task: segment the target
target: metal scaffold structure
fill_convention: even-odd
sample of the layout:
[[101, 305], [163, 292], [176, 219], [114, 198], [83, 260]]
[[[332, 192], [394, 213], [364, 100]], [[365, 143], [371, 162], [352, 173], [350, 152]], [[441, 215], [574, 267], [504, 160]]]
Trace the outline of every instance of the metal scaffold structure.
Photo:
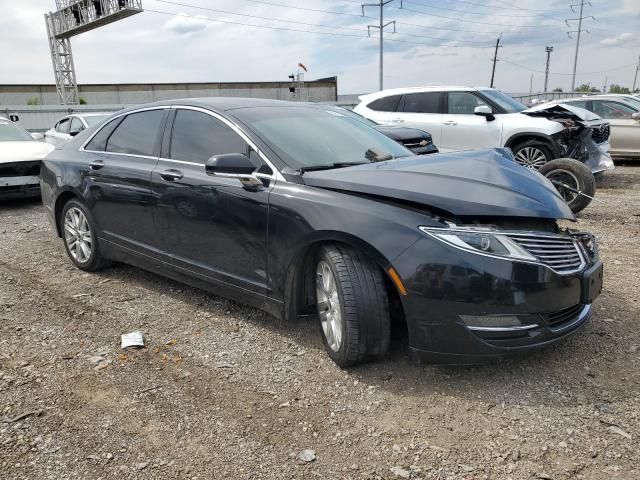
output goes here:
[[56, 0], [57, 11], [45, 14], [45, 18], [57, 90], [61, 101], [63, 105], [80, 103], [70, 39], [74, 36], [114, 22], [138, 13], [142, 12], [141, 0]]

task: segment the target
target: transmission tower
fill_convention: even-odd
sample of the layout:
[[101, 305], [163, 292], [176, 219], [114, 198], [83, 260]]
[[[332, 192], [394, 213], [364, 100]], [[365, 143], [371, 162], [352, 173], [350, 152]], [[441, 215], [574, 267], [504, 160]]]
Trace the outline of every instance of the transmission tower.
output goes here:
[[575, 80], [581, 34], [584, 31], [589, 34], [589, 30], [581, 28], [583, 20], [591, 18], [591, 19], [595, 20], [595, 16], [584, 16], [584, 10], [585, 4], [592, 7], [592, 5], [589, 1], [581, 0], [579, 4], [572, 4], [571, 9], [574, 13], [578, 13], [575, 9], [579, 7], [579, 17], [565, 20], [567, 26], [572, 27], [571, 22], [578, 22], [577, 30], [566, 32], [570, 39], [573, 33], [577, 34], [573, 72], [572, 77], [571, 92], [575, 91]]
[[[383, 70], [383, 52], [384, 48], [383, 37], [384, 29], [393, 23], [393, 32], [396, 33], [396, 24], [395, 20], [384, 23], [384, 6], [395, 1], [393, 0], [379, 0], [378, 3], [366, 3], [361, 5], [362, 9], [362, 14], [364, 17], [365, 7], [375, 7], [379, 8], [379, 25], [368, 25], [368, 35], [370, 35], [371, 28], [379, 30], [379, 90], [383, 90], [384, 77]], [[401, 1], [401, 8], [402, 6], [402, 0]]]
[[45, 14], [45, 19], [57, 91], [63, 105], [79, 103], [79, 97], [70, 39], [71, 37], [114, 22], [138, 13], [142, 12], [141, 0], [56, 0], [57, 11]]

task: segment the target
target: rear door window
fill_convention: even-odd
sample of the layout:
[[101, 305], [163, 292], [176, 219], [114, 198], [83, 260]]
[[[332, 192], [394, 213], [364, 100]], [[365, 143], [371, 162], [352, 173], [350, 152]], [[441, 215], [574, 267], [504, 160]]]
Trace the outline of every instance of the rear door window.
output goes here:
[[593, 100], [593, 112], [605, 119], [630, 119], [635, 110], [631, 107], [620, 102], [608, 101]]
[[403, 111], [406, 113], [432, 113], [436, 114], [441, 113], [441, 105], [442, 93], [438, 92], [423, 92], [417, 93], [406, 94], [404, 97]]
[[368, 108], [375, 111], [388, 112], [395, 112], [401, 99], [402, 95], [393, 95], [385, 97], [376, 100], [367, 105]]
[[473, 115], [476, 107], [487, 105], [487, 103], [472, 93], [468, 92], [449, 92], [448, 97], [447, 114], [458, 114]]
[[158, 156], [159, 140], [161, 129], [162, 121], [164, 117], [164, 109], [152, 110], [129, 114], [123, 120], [109, 137], [106, 143], [106, 151], [113, 153], [121, 153], [146, 156]]
[[80, 132], [85, 129], [84, 125], [80, 119], [76, 117], [72, 117], [71, 123], [69, 131], [72, 132]]
[[170, 158], [173, 159], [204, 164], [212, 156], [231, 153], [248, 154], [248, 145], [235, 131], [219, 120], [212, 116], [202, 112], [191, 110], [181, 109], [177, 111], [173, 126], [170, 147]]
[[57, 124], [55, 129], [58, 133], [62, 133], [67, 134], [69, 131], [70, 118], [66, 118], [61, 120], [59, 120], [61, 121]]

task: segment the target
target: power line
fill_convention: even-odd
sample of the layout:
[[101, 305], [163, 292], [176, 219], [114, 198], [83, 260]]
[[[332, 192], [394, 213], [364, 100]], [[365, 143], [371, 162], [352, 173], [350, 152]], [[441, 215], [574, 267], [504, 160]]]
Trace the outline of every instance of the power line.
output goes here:
[[[437, 6], [430, 4], [410, 0], [409, 3], [427, 7], [432, 9], [449, 11], [456, 12], [461, 14], [470, 15], [474, 15], [498, 17], [517, 18], [529, 18], [537, 16], [541, 16], [539, 14], [531, 15], [517, 15], [499, 14], [483, 12], [476, 12], [463, 10]], [[564, 23], [560, 20], [553, 17], [548, 18], [553, 18], [558, 21]], [[406, 4], [407, 0], [405, 0]]]
[[[360, 38], [365, 39], [370, 38], [366, 35], [361, 35], [345, 33], [317, 31], [299, 29], [286, 27], [251, 24], [229, 20], [215, 19], [202, 16], [197, 16], [179, 13], [162, 11], [145, 8], [145, 11], [148, 12], [166, 15], [205, 21], [242, 26], [282, 31], [289, 31], [298, 33], [302, 33], [335, 36]], [[397, 39], [387, 39], [387, 41], [422, 46], [433, 47], [433, 45], [428, 43]], [[450, 45], [441, 45], [439, 46], [450, 48], [485, 48], [481, 47]]]
[[[579, 72], [578, 75], [588, 75], [606, 73], [619, 70], [628, 68], [634, 65], [632, 64], [625, 65], [609, 69], [597, 71], [587, 72]], [[533, 69], [522, 65], [504, 58], [501, 58], [500, 60], [522, 69], [537, 73], [545, 74], [546, 72], [542, 70]], [[549, 72], [550, 75], [573, 76], [573, 72]]]
[[[583, 15], [585, 0], [580, 0], [580, 4], [571, 5], [571, 10], [575, 12], [575, 7], [580, 6], [579, 17], [576, 19], [567, 19], [566, 22], [567, 26], [570, 26], [570, 22], [578, 21], [578, 26], [576, 31], [566, 32], [571, 39], [571, 33], [577, 33], [577, 37], [576, 44], [573, 71], [571, 87], [572, 91], [575, 91], [575, 80], [581, 34], [582, 31], [590, 32], [586, 29], [582, 29], [582, 22], [584, 19], [591, 18], [595, 20], [595, 17], [591, 16], [585, 16]], [[592, 6], [590, 2], [585, 2], [590, 6]]]
[[[331, 25], [303, 22], [295, 20], [291, 20], [240, 13], [217, 9], [179, 2], [167, 0], [152, 0], [157, 2], [167, 4], [224, 14], [233, 15], [262, 20], [282, 22], [314, 27], [327, 28], [360, 32], [363, 32], [363, 29], [351, 27], [347, 27], [338, 25]], [[394, 34], [411, 37], [424, 38], [447, 42], [456, 42], [460, 45], [441, 45], [451, 47], [458, 46], [462, 46], [462, 44], [475, 45], [481, 45], [485, 48], [488, 44], [482, 42], [470, 41], [461, 41], [426, 35], [414, 34], [395, 31]]]
[[[495, 22], [486, 22], [471, 20], [435, 14], [418, 10], [411, 9], [403, 6], [401, 7], [391, 7], [400, 10], [405, 10], [405, 11], [427, 16], [441, 18], [463, 22], [486, 25], [490, 25], [495, 26]], [[544, 28], [556, 28], [552, 27], [543, 25], [542, 26], [536, 25], [523, 25], [505, 24], [501, 24], [501, 26], [509, 27], [526, 28], [535, 28], [539, 29]]]

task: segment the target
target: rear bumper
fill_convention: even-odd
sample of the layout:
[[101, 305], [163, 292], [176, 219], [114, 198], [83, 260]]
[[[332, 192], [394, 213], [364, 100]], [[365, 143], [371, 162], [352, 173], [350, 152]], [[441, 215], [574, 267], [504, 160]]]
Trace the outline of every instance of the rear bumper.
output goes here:
[[[562, 340], [581, 329], [589, 320], [592, 310], [590, 303], [596, 295], [585, 295], [587, 288], [585, 278], [591, 278], [591, 272], [601, 272], [601, 262], [596, 260], [584, 270], [575, 274], [561, 275], [543, 265], [516, 262], [468, 253], [426, 239], [418, 242], [392, 262], [404, 283], [409, 295], [401, 297], [408, 329], [410, 349], [415, 359], [431, 363], [466, 364], [482, 363], [511, 355], [539, 349]], [[477, 319], [516, 318], [516, 326], [482, 327], [472, 322]]]
[[13, 176], [9, 177], [0, 177], [0, 200], [22, 198], [38, 197], [40, 194], [40, 190], [39, 177], [35, 176]]

